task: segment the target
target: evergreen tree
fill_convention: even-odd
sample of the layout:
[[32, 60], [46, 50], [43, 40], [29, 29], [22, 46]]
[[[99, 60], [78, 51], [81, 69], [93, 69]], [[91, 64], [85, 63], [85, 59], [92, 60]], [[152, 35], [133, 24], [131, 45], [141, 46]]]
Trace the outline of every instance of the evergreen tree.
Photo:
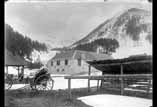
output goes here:
[[26, 56], [29, 60], [30, 58], [30, 56], [32, 52], [34, 49], [38, 51], [47, 51], [47, 49], [46, 44], [42, 43], [40, 43], [37, 41], [31, 40], [29, 37], [25, 36], [24, 36], [16, 31], [14, 31], [12, 27], [10, 25], [6, 24], [5, 25], [5, 48], [7, 49], [15, 55], [16, 54], [22, 57]]
[[96, 51], [99, 46], [101, 46], [102, 47], [104, 51], [103, 52], [103, 53], [108, 54], [112, 54], [114, 51], [115, 53], [115, 51], [119, 46], [119, 44], [117, 40], [115, 39], [103, 38], [105, 39], [98, 39], [90, 43], [82, 44], [78, 45], [72, 49], [78, 50], [89, 51], [97, 52]]

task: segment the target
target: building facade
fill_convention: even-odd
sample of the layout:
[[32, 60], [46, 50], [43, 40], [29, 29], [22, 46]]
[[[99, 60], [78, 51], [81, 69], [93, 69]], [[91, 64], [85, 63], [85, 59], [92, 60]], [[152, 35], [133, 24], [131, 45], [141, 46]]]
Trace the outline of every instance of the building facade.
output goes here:
[[[67, 51], [59, 53], [58, 53], [52, 58], [48, 61], [47, 65], [49, 70], [51, 74], [85, 74], [87, 73], [89, 68], [89, 63], [88, 65], [87, 61], [99, 60], [112, 59], [112, 57], [108, 55], [104, 54], [100, 54], [92, 52], [76, 50], [70, 50], [72, 51]], [[100, 71], [98, 70], [93, 67], [91, 67], [91, 71], [94, 72]]]

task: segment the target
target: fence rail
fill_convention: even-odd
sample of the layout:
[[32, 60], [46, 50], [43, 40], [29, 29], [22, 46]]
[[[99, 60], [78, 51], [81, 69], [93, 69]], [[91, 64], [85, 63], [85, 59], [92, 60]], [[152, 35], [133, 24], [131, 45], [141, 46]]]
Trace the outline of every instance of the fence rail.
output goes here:
[[150, 93], [152, 89], [152, 74], [124, 74], [122, 75], [110, 75], [94, 76], [66, 76], [63, 78], [68, 79], [68, 88], [70, 99], [71, 97], [71, 80], [74, 79], [88, 79], [88, 89], [90, 92], [90, 80], [97, 80], [98, 84], [97, 82], [97, 91], [99, 87], [99, 82], [101, 79], [101, 87], [104, 87], [104, 89], [110, 88], [119, 89], [121, 93], [122, 96], [125, 93], [123, 92], [127, 90], [136, 91], [143, 91], [143, 92], [145, 91], [146, 93]]
[[106, 78], [152, 78], [152, 74], [126, 74], [124, 75], [109, 75], [95, 76], [66, 76], [63, 78], [68, 79], [86, 79], [95, 80], [99, 79], [100, 80]]

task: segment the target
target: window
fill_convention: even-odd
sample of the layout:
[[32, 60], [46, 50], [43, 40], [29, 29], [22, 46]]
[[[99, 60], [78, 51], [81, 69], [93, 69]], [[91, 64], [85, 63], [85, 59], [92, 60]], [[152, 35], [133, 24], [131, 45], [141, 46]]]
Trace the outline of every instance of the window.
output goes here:
[[57, 72], [59, 72], [59, 69], [57, 69]]
[[60, 65], [60, 60], [57, 60], [57, 65]]
[[51, 61], [51, 66], [53, 66], [53, 61]]
[[81, 66], [81, 59], [78, 59], [78, 65]]
[[65, 65], [68, 65], [68, 60], [65, 60]]

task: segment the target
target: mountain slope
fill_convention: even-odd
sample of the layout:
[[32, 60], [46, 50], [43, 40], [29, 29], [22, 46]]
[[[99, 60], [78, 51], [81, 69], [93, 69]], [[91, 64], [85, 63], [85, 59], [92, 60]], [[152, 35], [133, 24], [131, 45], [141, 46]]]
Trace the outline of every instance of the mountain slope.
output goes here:
[[[120, 47], [123, 46], [131, 44], [134, 45], [140, 45], [141, 42], [140, 42], [142, 38], [142, 41], [145, 40], [149, 42], [150, 43], [152, 43], [152, 17], [151, 12], [141, 9], [134, 8], [130, 8], [121, 14], [105, 21], [105, 22], [101, 24], [95, 29], [87, 35], [87, 36], [71, 45], [70, 48], [73, 48], [81, 44], [85, 44], [91, 42], [91, 41], [95, 41], [96, 39], [105, 38], [110, 38], [118, 40]], [[130, 43], [131, 41], [136, 42], [134, 43]]]

